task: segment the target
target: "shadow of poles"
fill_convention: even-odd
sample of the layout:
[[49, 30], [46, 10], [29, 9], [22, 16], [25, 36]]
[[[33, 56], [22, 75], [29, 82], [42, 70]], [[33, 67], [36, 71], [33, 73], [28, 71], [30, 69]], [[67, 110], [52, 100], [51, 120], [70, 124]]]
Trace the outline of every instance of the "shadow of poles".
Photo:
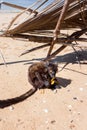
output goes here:
[[[27, 63], [27, 62], [30, 64], [34, 63], [31, 61], [33, 60], [19, 60], [21, 61], [17, 61], [5, 62], [7, 66], [8, 65], [16, 64], [23, 63]], [[5, 65], [4, 63], [0, 63], [0, 66]], [[29, 61], [30, 61], [31, 62], [29, 62]]]

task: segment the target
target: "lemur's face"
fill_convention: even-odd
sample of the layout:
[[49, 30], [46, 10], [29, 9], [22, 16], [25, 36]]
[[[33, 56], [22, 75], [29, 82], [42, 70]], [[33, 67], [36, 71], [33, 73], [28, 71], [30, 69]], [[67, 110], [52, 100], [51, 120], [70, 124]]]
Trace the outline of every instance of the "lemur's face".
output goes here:
[[46, 65], [46, 68], [51, 78], [54, 78], [58, 69], [57, 68], [57, 64], [54, 64], [50, 62], [49, 61]]

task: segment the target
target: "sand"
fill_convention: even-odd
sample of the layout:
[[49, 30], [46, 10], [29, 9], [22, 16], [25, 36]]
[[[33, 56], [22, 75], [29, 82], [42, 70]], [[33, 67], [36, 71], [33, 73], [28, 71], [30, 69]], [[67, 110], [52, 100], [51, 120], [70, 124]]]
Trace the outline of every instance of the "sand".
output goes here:
[[[58, 55], [56, 56], [55, 60], [58, 64], [58, 67], [59, 71], [56, 76], [59, 78], [59, 83], [61, 84], [62, 88], [55, 91], [50, 90], [46, 89], [44, 93], [41, 93], [39, 90], [33, 95], [24, 101], [18, 104], [2, 109], [0, 109], [0, 130], [86, 130], [87, 128], [87, 64], [86, 66], [87, 60], [87, 52], [84, 48], [83, 54], [79, 52], [82, 65], [79, 65], [77, 61], [76, 56], [71, 47], [68, 47]], [[6, 62], [7, 66], [7, 67], [3, 64], [3, 60], [0, 52], [0, 100], [15, 97], [20, 95], [24, 93], [29, 90], [32, 86], [28, 83], [28, 79], [27, 75], [28, 67], [34, 62], [40, 61], [42, 58], [46, 57], [48, 49], [49, 48], [45, 48], [20, 57], [20, 54], [26, 50], [34, 47], [40, 45], [40, 43], [35, 42], [31, 42], [27, 40], [20, 39], [16, 39], [4, 37], [0, 37], [0, 51], [2, 52]], [[5, 29], [15, 14], [11, 13], [0, 13], [0, 30]], [[62, 70], [60, 69], [67, 63], [69, 64]], [[56, 49], [56, 47], [53, 48]]]

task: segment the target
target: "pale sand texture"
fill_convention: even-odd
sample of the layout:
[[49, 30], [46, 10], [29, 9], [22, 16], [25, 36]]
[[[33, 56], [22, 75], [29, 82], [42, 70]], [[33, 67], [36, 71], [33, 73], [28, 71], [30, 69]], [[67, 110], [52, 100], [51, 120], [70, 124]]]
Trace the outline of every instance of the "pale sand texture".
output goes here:
[[[70, 63], [66, 66], [67, 67], [58, 73], [57, 72], [57, 77], [59, 77], [60, 84], [65, 87], [57, 90], [57, 94], [53, 91], [46, 89], [44, 95], [43, 93], [42, 95], [40, 91], [38, 91], [32, 96], [26, 100], [16, 105], [11, 106], [4, 109], [0, 109], [0, 130], [87, 130], [87, 65], [82, 63], [81, 68], [78, 64], [77, 65], [75, 53], [74, 55], [73, 50], [71, 47], [67, 47], [65, 50], [56, 57], [56, 60], [59, 64], [59, 71], [63, 66], [66, 62]], [[0, 100], [15, 97], [19, 95], [24, 93], [32, 87], [28, 82], [27, 78], [27, 74], [28, 68], [31, 64], [33, 62], [35, 62], [46, 56], [48, 49], [49, 48], [42, 49], [20, 57], [19, 56], [23, 51], [34, 47], [40, 45], [39, 43], [30, 42], [26, 40], [26, 41], [15, 39], [10, 38], [0, 37], [0, 49], [2, 52], [4, 56], [7, 66], [3, 65], [3, 60], [0, 53]], [[10, 21], [13, 16], [13, 14], [6, 14], [0, 13], [0, 30], [7, 26], [8, 20]], [[87, 51], [84, 54], [79, 57], [85, 60], [81, 62], [83, 63], [87, 63]], [[30, 64], [25, 64], [28, 63]]]

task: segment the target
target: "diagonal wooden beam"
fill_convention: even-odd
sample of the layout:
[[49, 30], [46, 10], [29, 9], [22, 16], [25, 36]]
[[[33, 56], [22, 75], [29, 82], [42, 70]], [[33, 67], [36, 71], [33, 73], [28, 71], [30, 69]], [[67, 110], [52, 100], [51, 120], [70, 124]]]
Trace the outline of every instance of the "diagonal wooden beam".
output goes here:
[[58, 36], [58, 35], [60, 32], [60, 28], [63, 21], [66, 13], [68, 9], [68, 7], [71, 1], [69, 0], [65, 0], [64, 5], [63, 7], [60, 15], [56, 26], [54, 32], [54, 37], [48, 52], [47, 57], [50, 56], [51, 53], [54, 45]]

